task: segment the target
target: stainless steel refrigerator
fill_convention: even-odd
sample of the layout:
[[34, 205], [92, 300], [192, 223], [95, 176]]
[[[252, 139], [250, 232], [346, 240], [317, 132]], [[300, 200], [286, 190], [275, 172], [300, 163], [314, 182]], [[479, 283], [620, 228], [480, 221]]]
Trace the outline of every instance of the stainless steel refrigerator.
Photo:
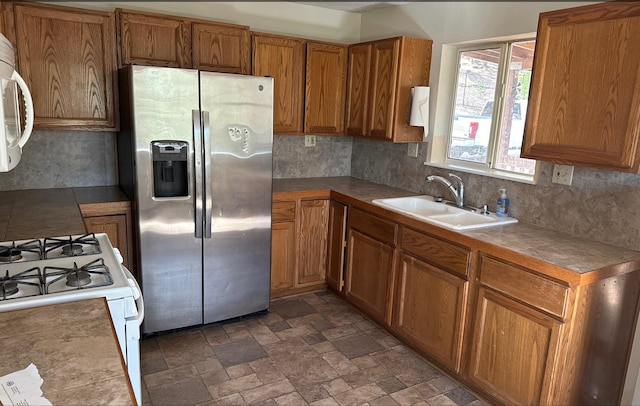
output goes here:
[[129, 66], [120, 71], [121, 127], [117, 140], [119, 176], [121, 187], [133, 200], [139, 264], [145, 308], [143, 332], [148, 333], [224, 320], [265, 310], [269, 308], [272, 170], [273, 78], [205, 72], [195, 70], [157, 67]]

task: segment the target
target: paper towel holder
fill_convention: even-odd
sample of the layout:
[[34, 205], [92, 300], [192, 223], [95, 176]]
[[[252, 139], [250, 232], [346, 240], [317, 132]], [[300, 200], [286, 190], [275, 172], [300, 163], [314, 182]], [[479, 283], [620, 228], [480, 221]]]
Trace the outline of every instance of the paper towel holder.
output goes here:
[[411, 97], [412, 95], [409, 123], [410, 126], [415, 126], [428, 128], [428, 112], [430, 88], [427, 86], [415, 86], [411, 88]]

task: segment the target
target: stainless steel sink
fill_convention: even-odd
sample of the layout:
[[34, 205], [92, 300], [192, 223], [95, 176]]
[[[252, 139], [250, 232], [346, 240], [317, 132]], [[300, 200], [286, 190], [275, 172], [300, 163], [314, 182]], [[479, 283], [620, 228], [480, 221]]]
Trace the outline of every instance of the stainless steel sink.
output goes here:
[[414, 196], [396, 198], [380, 199], [376, 199], [371, 202], [377, 205], [434, 224], [454, 230], [466, 230], [517, 223], [517, 219], [509, 217], [505, 218], [497, 217], [495, 213], [483, 214], [471, 212], [454, 206], [450, 206], [440, 202], [436, 202], [432, 196], [426, 195]]

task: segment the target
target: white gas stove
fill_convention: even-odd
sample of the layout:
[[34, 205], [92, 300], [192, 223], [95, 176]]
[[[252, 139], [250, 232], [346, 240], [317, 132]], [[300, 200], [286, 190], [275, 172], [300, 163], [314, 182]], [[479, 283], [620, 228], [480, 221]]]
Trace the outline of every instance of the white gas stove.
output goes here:
[[144, 304], [139, 286], [132, 275], [122, 264], [122, 258], [117, 250], [113, 248], [106, 234], [88, 234], [84, 235], [5, 242], [0, 243], [0, 312], [29, 308], [85, 299], [104, 297], [107, 301], [111, 317], [127, 367], [129, 376], [138, 404], [142, 402], [141, 395], [140, 356], [139, 348], [140, 326], [144, 317]]

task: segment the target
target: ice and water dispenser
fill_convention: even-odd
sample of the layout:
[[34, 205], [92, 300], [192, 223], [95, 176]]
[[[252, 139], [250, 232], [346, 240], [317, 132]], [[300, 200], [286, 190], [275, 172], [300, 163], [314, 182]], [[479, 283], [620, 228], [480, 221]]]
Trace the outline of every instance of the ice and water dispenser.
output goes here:
[[181, 141], [151, 141], [153, 167], [154, 197], [186, 197], [188, 194], [188, 175], [187, 171], [188, 143]]

